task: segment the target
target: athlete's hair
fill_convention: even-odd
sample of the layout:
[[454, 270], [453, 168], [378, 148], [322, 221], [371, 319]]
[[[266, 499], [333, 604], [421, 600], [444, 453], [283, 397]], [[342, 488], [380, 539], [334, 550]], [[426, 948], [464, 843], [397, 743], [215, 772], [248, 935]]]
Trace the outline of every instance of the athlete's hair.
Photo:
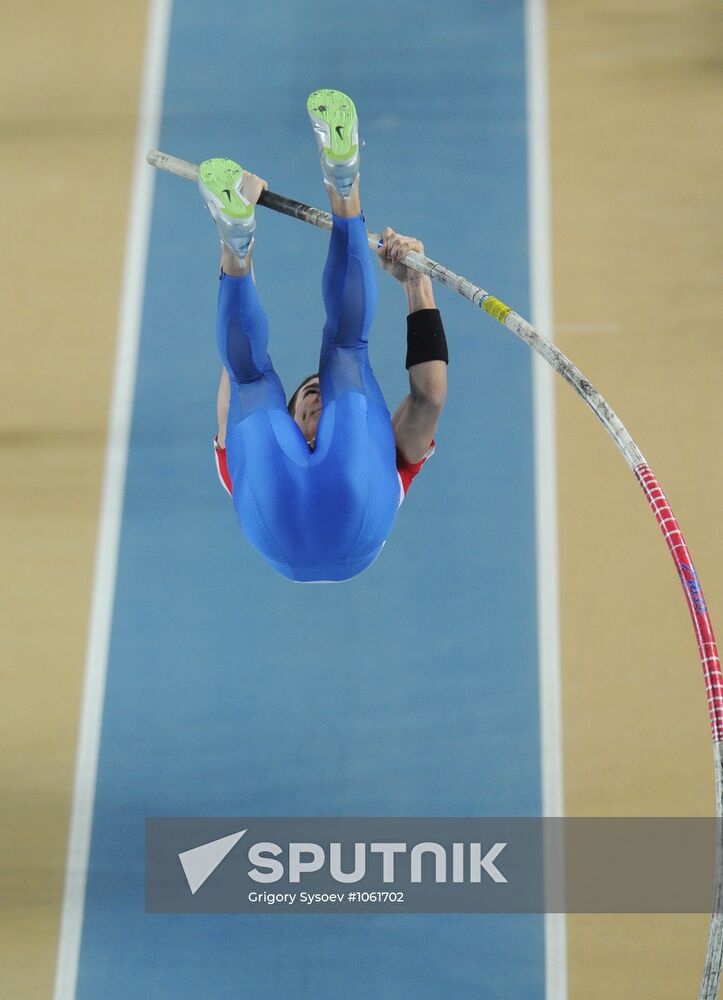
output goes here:
[[293, 418], [295, 415], [295, 406], [298, 395], [302, 388], [308, 383], [314, 379], [319, 377], [319, 373], [317, 372], [306, 377], [297, 388], [290, 399], [287, 408], [289, 413]]

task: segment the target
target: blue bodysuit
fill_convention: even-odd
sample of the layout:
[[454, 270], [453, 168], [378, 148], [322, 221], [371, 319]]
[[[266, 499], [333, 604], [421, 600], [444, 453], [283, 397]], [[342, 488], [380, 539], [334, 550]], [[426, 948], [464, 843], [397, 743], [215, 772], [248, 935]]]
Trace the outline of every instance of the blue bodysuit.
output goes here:
[[326, 315], [319, 364], [320, 389], [323, 406], [313, 453], [287, 407], [284, 389], [268, 355], [268, 322], [252, 278], [221, 275], [216, 326], [218, 350], [230, 378], [231, 392], [226, 435], [227, 461], [236, 513], [247, 539], [278, 572], [295, 581], [344, 581], [357, 575], [373, 562], [391, 532], [399, 501], [400, 489], [391, 416], [368, 360], [368, 335], [376, 307], [377, 291], [363, 218], [334, 218], [322, 285]]

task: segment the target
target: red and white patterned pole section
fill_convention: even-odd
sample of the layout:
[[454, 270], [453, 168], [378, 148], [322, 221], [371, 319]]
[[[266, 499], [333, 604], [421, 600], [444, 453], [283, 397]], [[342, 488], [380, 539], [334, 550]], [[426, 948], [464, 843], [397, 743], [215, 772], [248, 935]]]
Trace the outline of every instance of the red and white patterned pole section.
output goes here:
[[654, 474], [648, 465], [640, 464], [634, 471], [656, 519], [677, 569], [685, 595], [695, 632], [699, 657], [704, 675], [713, 742], [718, 743], [723, 739], [723, 675], [715, 637], [704, 596], [693, 562], [676, 518]]

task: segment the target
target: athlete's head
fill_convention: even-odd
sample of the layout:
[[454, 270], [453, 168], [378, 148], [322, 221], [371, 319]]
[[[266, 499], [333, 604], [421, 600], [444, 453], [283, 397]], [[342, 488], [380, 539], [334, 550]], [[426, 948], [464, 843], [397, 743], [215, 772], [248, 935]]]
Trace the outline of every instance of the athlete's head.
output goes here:
[[304, 378], [292, 396], [288, 404], [288, 411], [297, 423], [310, 446], [314, 446], [322, 405], [318, 372]]

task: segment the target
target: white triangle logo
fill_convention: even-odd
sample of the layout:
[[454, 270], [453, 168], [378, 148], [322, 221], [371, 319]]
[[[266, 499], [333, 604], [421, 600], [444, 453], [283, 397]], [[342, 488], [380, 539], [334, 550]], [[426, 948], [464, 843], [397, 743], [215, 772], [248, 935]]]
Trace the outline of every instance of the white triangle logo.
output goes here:
[[183, 852], [178, 855], [190, 889], [193, 895], [199, 889], [220, 864], [247, 831], [241, 831]]

